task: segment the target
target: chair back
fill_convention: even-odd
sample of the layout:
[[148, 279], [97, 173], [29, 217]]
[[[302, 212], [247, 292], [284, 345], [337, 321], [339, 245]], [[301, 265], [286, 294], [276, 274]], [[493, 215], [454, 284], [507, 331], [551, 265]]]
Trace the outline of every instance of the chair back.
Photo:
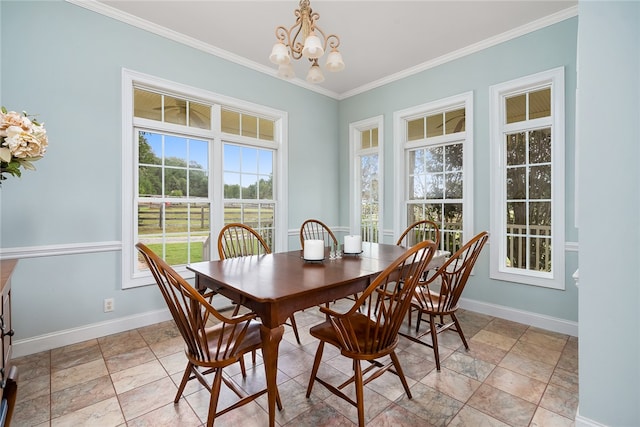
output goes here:
[[354, 358], [369, 359], [373, 357], [377, 358], [390, 353], [395, 349], [398, 339], [398, 332], [411, 303], [411, 298], [420, 279], [436, 251], [436, 244], [431, 241], [423, 241], [410, 248], [387, 267], [384, 271], [379, 274], [360, 296], [349, 311], [343, 314], [335, 312], [325, 307], [321, 307], [321, 311], [328, 314], [329, 319], [334, 328], [344, 355]]
[[438, 226], [435, 222], [428, 220], [420, 220], [408, 226], [399, 238], [396, 244], [400, 246], [410, 247], [421, 241], [428, 240], [434, 241], [436, 243], [436, 247], [440, 247], [440, 231]]
[[314, 219], [309, 219], [303, 223], [300, 229], [300, 241], [302, 249], [304, 249], [304, 240], [323, 240], [325, 243], [325, 247], [329, 246], [332, 242], [333, 246], [338, 246], [338, 241], [331, 229], [321, 221]]
[[187, 355], [194, 363], [204, 366], [215, 366], [223, 361], [225, 365], [233, 363], [239, 358], [243, 351], [243, 342], [251, 321], [256, 317], [253, 313], [229, 319], [222, 315], [210, 305], [200, 293], [188, 283], [171, 267], [144, 244], [138, 243], [136, 247], [149, 267], [162, 294], [178, 329], [185, 342]]
[[224, 226], [221, 230], [218, 236], [218, 250], [220, 259], [232, 258], [253, 255], [267, 254], [271, 253], [269, 246], [258, 232], [249, 226], [239, 223], [232, 223]]
[[454, 254], [424, 283], [428, 289], [431, 285], [436, 286], [440, 286], [439, 290], [431, 289], [431, 292], [416, 292], [416, 297], [421, 307], [435, 313], [446, 314], [457, 310], [458, 302], [466, 284], [469, 276], [478, 257], [489, 236], [488, 232], [484, 231], [475, 236]]

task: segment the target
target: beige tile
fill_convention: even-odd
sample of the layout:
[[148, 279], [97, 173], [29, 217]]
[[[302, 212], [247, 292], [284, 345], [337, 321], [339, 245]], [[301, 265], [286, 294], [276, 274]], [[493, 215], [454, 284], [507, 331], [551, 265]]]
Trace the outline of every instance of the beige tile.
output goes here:
[[492, 386], [498, 389], [516, 396], [534, 404], [538, 404], [546, 388], [547, 384], [529, 377], [501, 367], [496, 367], [493, 372], [489, 375], [484, 383]]
[[167, 377], [118, 394], [122, 411], [127, 421], [132, 420], [166, 405], [173, 401], [177, 389], [169, 377]]
[[85, 364], [89, 362], [102, 359], [102, 355], [97, 340], [91, 340], [51, 350], [51, 366], [52, 370], [59, 370]]
[[137, 330], [143, 338], [149, 345], [175, 338], [181, 336], [173, 320], [171, 320], [141, 328]]
[[[397, 405], [393, 404], [388, 408], [377, 416], [366, 426], [371, 427], [404, 427], [427, 426], [427, 421], [415, 414]], [[309, 425], [321, 425], [319, 424], [306, 424]]]
[[108, 374], [105, 362], [101, 357], [100, 359], [65, 369], [59, 370], [52, 370], [51, 379], [51, 393], [101, 377]]
[[108, 375], [73, 386], [64, 389], [51, 394], [51, 418], [57, 418], [83, 408], [116, 396], [112, 383]]
[[20, 401], [16, 403], [16, 406], [12, 420], [11, 425], [18, 426], [31, 426], [47, 422], [50, 418], [50, 395], [42, 396], [26, 401]]
[[536, 411], [532, 421], [529, 427], [546, 427], [550, 426], [557, 427], [575, 427], [575, 422], [571, 419], [567, 418], [545, 409], [539, 406]]
[[549, 382], [551, 384], [553, 384], [563, 388], [575, 394], [578, 394], [578, 385], [579, 380], [577, 372], [567, 371], [560, 368], [556, 368]]
[[552, 333], [538, 329], [531, 328], [524, 333], [520, 339], [521, 342], [541, 347], [558, 352], [562, 352], [568, 339], [568, 336]]
[[156, 360], [156, 357], [149, 347], [145, 346], [140, 348], [124, 351], [118, 354], [114, 354], [108, 357], [105, 357], [105, 362], [110, 373], [115, 373], [151, 361]]
[[125, 421], [121, 410], [117, 398], [113, 397], [94, 404], [68, 414], [59, 418], [51, 419], [51, 427], [64, 427], [89, 426], [114, 427], [123, 425]]
[[459, 352], [455, 352], [441, 364], [442, 366], [479, 381], [484, 381], [496, 366], [494, 365], [479, 359], [475, 359], [467, 354]]
[[504, 423], [488, 415], [469, 406], [465, 406], [456, 416], [447, 427], [468, 427], [472, 426], [493, 427], [510, 427], [509, 424]]
[[50, 375], [51, 365], [51, 358], [50, 351], [46, 351], [14, 359], [11, 362], [18, 367], [19, 377], [19, 381], [29, 380], [31, 379]]
[[528, 326], [523, 324], [499, 318], [495, 318], [484, 328], [484, 330], [515, 339], [519, 339], [525, 332], [528, 328]]
[[526, 427], [531, 420], [536, 409], [536, 405], [520, 398], [485, 384], [482, 384], [466, 404], [493, 417], [514, 427]]
[[168, 377], [167, 373], [162, 366], [157, 360], [155, 360], [121, 371], [111, 374], [111, 376], [116, 392], [120, 394], [141, 386], [148, 384], [162, 378]]
[[500, 363], [499, 366], [503, 367], [522, 374], [543, 382], [548, 382], [553, 372], [553, 365], [551, 365], [526, 358], [520, 355], [513, 353], [508, 353]]
[[416, 383], [411, 389], [413, 397], [409, 399], [405, 396], [397, 400], [395, 403], [422, 419], [426, 420], [426, 425], [441, 426], [447, 425], [455, 416], [463, 406], [463, 403], [450, 397], [443, 393], [421, 383]]
[[127, 427], [172, 427], [176, 426], [185, 427], [198, 427], [202, 425], [202, 421], [196, 416], [191, 407], [185, 404], [175, 404], [172, 402], [168, 404], [127, 422]]
[[474, 335], [471, 339], [471, 343], [478, 342], [496, 347], [504, 351], [508, 351], [516, 344], [517, 340], [497, 333], [483, 330]]
[[[51, 392], [50, 390], [51, 378], [49, 374], [48, 374], [34, 378], [23, 380], [22, 378], [18, 378], [19, 390], [17, 394], [17, 402], [21, 402], [30, 400], [44, 396], [49, 396]], [[19, 369], [19, 374], [23, 373]]]
[[540, 406], [567, 418], [574, 419], [575, 417], [578, 406], [578, 397], [577, 393], [573, 393], [563, 388], [550, 384], [547, 388], [540, 403]]
[[513, 347], [510, 352], [525, 358], [550, 365], [555, 366], [560, 358], [561, 352], [553, 350], [534, 344], [521, 341], [518, 341]]
[[105, 337], [99, 338], [98, 341], [104, 357], [107, 359], [115, 355], [117, 355], [131, 352], [133, 350], [145, 347], [148, 345], [140, 333], [136, 330], [132, 330], [116, 334], [110, 335]]
[[169, 355], [174, 354], [180, 351], [184, 351], [185, 345], [183, 338], [180, 336], [171, 338], [149, 344], [149, 346], [156, 356], [156, 357], [161, 358]]
[[171, 375], [178, 373], [183, 373], [187, 365], [188, 360], [184, 352], [185, 351], [181, 351], [158, 359], [166, 371]]
[[469, 398], [480, 385], [480, 382], [460, 373], [444, 368], [439, 372], [434, 370], [420, 381], [423, 383], [462, 402], [466, 402]]

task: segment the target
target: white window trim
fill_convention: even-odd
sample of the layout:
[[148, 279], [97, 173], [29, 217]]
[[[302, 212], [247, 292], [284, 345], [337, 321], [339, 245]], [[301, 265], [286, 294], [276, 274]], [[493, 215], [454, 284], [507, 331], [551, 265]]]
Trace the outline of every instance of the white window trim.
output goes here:
[[[278, 232], [274, 235], [276, 247], [284, 251], [288, 250], [287, 226], [288, 222], [288, 130], [288, 114], [283, 111], [244, 101], [123, 68], [121, 93], [122, 99], [122, 256], [122, 288], [124, 289], [153, 284], [153, 277], [149, 274], [135, 273], [134, 264], [137, 258], [134, 236], [136, 218], [134, 209], [137, 180], [137, 140], [135, 136], [133, 118], [133, 88], [135, 83], [205, 101], [213, 104], [212, 113], [213, 117], [219, 117], [220, 105], [234, 108], [271, 118], [275, 121], [274, 134], [279, 142], [276, 152], [277, 177], [274, 189], [274, 200], [276, 207], [275, 227]], [[217, 231], [222, 228], [224, 219], [223, 186], [222, 180], [210, 180], [209, 192], [212, 201], [210, 222], [211, 226], [211, 241], [215, 242], [217, 238]], [[203, 137], [213, 140], [209, 160], [210, 170], [222, 171], [222, 141], [244, 142], [242, 137], [220, 133], [219, 123], [214, 123], [214, 128]], [[185, 267], [175, 268], [184, 278], [191, 279], [194, 275]], [[260, 141], [250, 141], [253, 145], [260, 146]], [[212, 257], [217, 257], [217, 251], [213, 251]]]
[[[360, 164], [360, 155], [367, 154], [378, 154], [378, 202], [379, 206], [378, 229], [378, 237], [382, 243], [383, 235], [383, 224], [384, 208], [383, 189], [384, 178], [383, 174], [384, 168], [383, 154], [384, 138], [383, 115], [374, 117], [355, 122], [349, 124], [350, 162], [349, 184], [350, 192], [349, 196], [350, 204], [350, 233], [353, 235], [361, 235], [361, 200], [359, 196], [359, 192], [361, 187]], [[374, 128], [378, 128], [378, 146], [373, 148], [365, 149], [361, 149], [361, 132]]]
[[[565, 178], [564, 174], [565, 160], [565, 103], [564, 66], [496, 85], [490, 87], [490, 118], [491, 196], [491, 233], [493, 243], [490, 248], [490, 278], [562, 290], [565, 290]], [[505, 112], [504, 105], [504, 97], [533, 90], [538, 86], [548, 86], [552, 87], [552, 98], [550, 123], [552, 135], [552, 196], [552, 273], [540, 272], [529, 270], [510, 268], [506, 266], [506, 253], [505, 240], [506, 218], [504, 206], [505, 199], [504, 134], [509, 131], [510, 125], [503, 125]], [[541, 118], [529, 121], [533, 128], [542, 122]]]
[[407, 227], [405, 197], [408, 184], [408, 178], [406, 168], [407, 157], [406, 150], [413, 147], [425, 145], [423, 143], [417, 144], [413, 142], [407, 142], [406, 127], [406, 121], [416, 117], [427, 115], [431, 112], [439, 111], [457, 106], [465, 108], [465, 132], [430, 139], [439, 143], [451, 140], [464, 139], [463, 156], [463, 172], [464, 176], [463, 189], [463, 204], [464, 208], [463, 227], [464, 241], [468, 241], [474, 234], [474, 221], [473, 184], [474, 180], [473, 165], [474, 159], [473, 152], [474, 142], [473, 138], [474, 132], [473, 91], [464, 93], [395, 112], [393, 120], [394, 126], [394, 195], [395, 217], [394, 235], [396, 240]]

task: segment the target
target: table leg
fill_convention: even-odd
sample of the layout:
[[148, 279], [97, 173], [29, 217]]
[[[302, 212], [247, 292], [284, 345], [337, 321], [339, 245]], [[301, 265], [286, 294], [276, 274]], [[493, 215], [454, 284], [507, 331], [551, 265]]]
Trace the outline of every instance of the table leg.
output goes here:
[[278, 348], [284, 332], [284, 326], [281, 325], [273, 329], [267, 327], [263, 325], [261, 327], [261, 335], [263, 343], [263, 356], [264, 360], [268, 399], [269, 427], [275, 427], [275, 416], [277, 389], [277, 366]]

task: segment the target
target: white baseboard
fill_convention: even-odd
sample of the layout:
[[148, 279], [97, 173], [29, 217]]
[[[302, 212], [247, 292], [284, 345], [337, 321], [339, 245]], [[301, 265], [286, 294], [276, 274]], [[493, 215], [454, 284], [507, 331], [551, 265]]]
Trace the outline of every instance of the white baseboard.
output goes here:
[[120, 318], [104, 322], [91, 324], [80, 327], [56, 332], [33, 337], [22, 340], [14, 340], [12, 346], [12, 358], [15, 358], [53, 349], [89, 340], [142, 327], [169, 320], [172, 318], [168, 309], [163, 309]]
[[579, 412], [579, 408], [578, 408], [575, 419], [575, 427], [608, 427], [605, 425], [586, 418], [580, 416]]
[[497, 305], [484, 302], [460, 298], [460, 307], [472, 311], [505, 319], [551, 331], [565, 334], [576, 337], [578, 336], [578, 323], [566, 320], [520, 310], [504, 306]]
[[[172, 319], [167, 309], [142, 313], [138, 315], [124, 317], [105, 322], [98, 323], [15, 341], [12, 347], [12, 357], [19, 357], [53, 349], [85, 341], [150, 325]], [[461, 299], [460, 306], [465, 309], [549, 330], [574, 336], [578, 334], [578, 323], [502, 306], [477, 301]], [[585, 423], [585, 427], [590, 425]]]

